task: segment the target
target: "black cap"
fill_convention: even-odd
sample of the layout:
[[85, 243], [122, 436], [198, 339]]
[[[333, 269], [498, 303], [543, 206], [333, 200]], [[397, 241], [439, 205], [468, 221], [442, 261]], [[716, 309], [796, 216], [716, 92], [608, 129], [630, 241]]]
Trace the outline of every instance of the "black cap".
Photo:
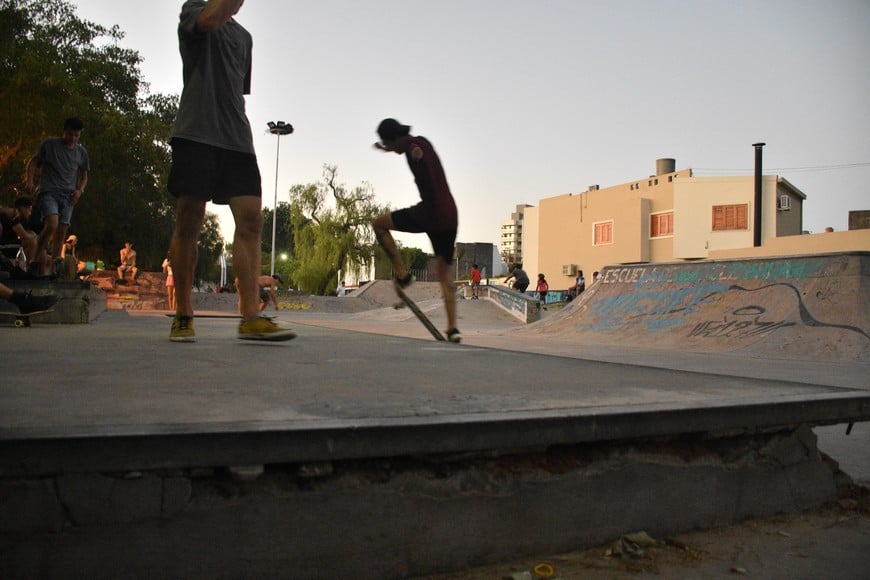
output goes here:
[[400, 123], [396, 119], [390, 118], [382, 120], [377, 129], [377, 132], [382, 141], [387, 141], [396, 139], [400, 137], [407, 136], [410, 132], [411, 127]]

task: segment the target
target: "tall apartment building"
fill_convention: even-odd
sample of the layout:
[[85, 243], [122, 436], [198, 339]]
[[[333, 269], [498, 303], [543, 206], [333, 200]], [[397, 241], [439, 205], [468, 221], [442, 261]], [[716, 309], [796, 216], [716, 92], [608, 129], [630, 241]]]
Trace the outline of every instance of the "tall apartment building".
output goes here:
[[[656, 164], [656, 175], [607, 188], [592, 186], [582, 193], [562, 195], [541, 200], [537, 207], [525, 207], [521, 245], [524, 264], [530, 274], [545, 273], [552, 289], [568, 288], [578, 269], [582, 269], [587, 279], [605, 265], [660, 262], [709, 258], [713, 251], [753, 247], [753, 220], [755, 200], [755, 177], [693, 177], [691, 169], [675, 170], [674, 159], [659, 159]], [[762, 176], [762, 239], [801, 234], [803, 205], [806, 195], [780, 176]]]
[[502, 222], [500, 233], [499, 247], [502, 260], [509, 266], [514, 263], [522, 263], [523, 259], [523, 245], [524, 215], [526, 208], [533, 207], [525, 204], [516, 205], [515, 211], [511, 215], [510, 220]]

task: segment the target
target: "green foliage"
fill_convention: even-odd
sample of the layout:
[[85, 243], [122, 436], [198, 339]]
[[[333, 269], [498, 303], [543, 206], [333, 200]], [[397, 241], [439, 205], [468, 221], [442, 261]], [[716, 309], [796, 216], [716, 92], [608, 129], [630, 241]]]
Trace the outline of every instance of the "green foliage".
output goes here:
[[[293, 287], [292, 275], [289, 261], [281, 259], [282, 255], [293, 256], [295, 247], [291, 219], [291, 208], [289, 202], [279, 202], [277, 209], [278, 218], [276, 223], [275, 240], [276, 253], [275, 258], [275, 272], [281, 275], [287, 285]], [[263, 226], [261, 246], [262, 258], [262, 273], [267, 274], [271, 273], [272, 243], [272, 223], [274, 212], [271, 208], [263, 208]]]
[[[134, 243], [141, 269], [158, 270], [168, 248], [174, 220], [174, 201], [165, 191], [171, 156], [167, 140], [178, 105], [177, 95], [149, 94], [139, 68], [142, 59], [136, 51], [118, 46], [124, 35], [117, 26], [109, 28], [78, 18], [73, 5], [65, 0], [0, 0], [0, 195], [0, 204], [9, 205], [22, 187], [26, 164], [45, 137], [60, 134], [65, 117], [78, 116], [85, 122], [81, 142], [88, 150], [92, 165], [88, 188], [74, 212], [70, 232], [79, 235], [79, 258], [91, 260], [102, 259], [109, 265], [117, 263], [119, 250], [127, 239]], [[200, 251], [203, 259], [211, 260], [215, 247], [222, 245], [214, 217], [205, 230]], [[198, 274], [205, 276], [212, 264], [202, 264]]]
[[219, 260], [224, 247], [224, 242], [220, 232], [218, 219], [215, 214], [207, 213], [204, 222], [198, 246], [199, 255], [194, 279], [209, 282], [217, 282], [220, 278], [220, 264]]
[[409, 270], [425, 270], [427, 267], [431, 256], [419, 248], [411, 248], [401, 247], [399, 248], [403, 261]]
[[291, 188], [290, 223], [294, 241], [294, 254], [290, 264], [291, 277], [298, 288], [319, 295], [332, 295], [336, 288], [337, 273], [346, 267], [358, 273], [367, 269], [374, 261], [374, 235], [370, 225], [373, 218], [385, 212], [387, 208], [377, 205], [374, 201], [374, 192], [369, 184], [364, 183], [352, 189], [336, 182], [338, 168], [325, 164], [322, 181], [305, 185], [296, 185]]
[[[427, 270], [429, 262], [432, 256], [421, 249], [414, 247], [403, 247], [400, 241], [396, 241], [403, 262], [408, 270], [415, 274], [422, 270]], [[376, 279], [390, 279], [393, 274], [393, 266], [385, 251], [378, 245], [375, 246], [375, 266]]]

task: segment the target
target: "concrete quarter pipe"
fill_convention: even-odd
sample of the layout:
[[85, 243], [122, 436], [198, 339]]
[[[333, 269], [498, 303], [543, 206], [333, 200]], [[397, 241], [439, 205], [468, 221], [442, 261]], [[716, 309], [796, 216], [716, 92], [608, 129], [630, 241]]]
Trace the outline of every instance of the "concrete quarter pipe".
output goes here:
[[741, 352], [751, 356], [829, 360], [867, 360], [870, 353], [870, 253], [851, 253], [754, 259], [617, 266], [605, 267], [597, 281], [570, 308], [527, 330], [534, 333], [571, 334], [595, 343], [702, 352]]

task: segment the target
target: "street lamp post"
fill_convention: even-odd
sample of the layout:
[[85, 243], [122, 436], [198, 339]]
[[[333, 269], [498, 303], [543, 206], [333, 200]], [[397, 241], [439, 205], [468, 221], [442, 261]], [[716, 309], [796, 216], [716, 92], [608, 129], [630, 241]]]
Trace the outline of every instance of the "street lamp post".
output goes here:
[[280, 136], [292, 134], [294, 130], [291, 124], [280, 121], [274, 122], [270, 120], [267, 124], [269, 132], [277, 136], [275, 181], [271, 246], [271, 270], [270, 275], [275, 275], [275, 255], [276, 235], [277, 213], [278, 170], [280, 149]]

